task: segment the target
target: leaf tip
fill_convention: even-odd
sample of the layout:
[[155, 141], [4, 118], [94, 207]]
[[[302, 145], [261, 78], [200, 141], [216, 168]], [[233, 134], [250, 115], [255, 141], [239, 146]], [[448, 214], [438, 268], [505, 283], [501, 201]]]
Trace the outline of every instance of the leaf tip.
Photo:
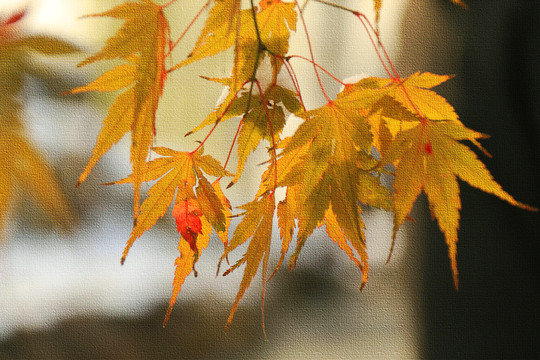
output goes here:
[[363, 280], [362, 282], [359, 289], [361, 292], [363, 290], [366, 284], [365, 280], [364, 282]]
[[164, 319], [163, 324], [162, 323], [163, 328], [165, 328], [167, 324], [170, 317], [171, 311], [172, 313], [172, 307], [170, 304], [167, 310], [167, 312]]
[[23, 18], [24, 18], [27, 12], [27, 9], [23, 9], [25, 10], [20, 11], [13, 15], [5, 21], [3, 25], [10, 25], [14, 24], [18, 22]]

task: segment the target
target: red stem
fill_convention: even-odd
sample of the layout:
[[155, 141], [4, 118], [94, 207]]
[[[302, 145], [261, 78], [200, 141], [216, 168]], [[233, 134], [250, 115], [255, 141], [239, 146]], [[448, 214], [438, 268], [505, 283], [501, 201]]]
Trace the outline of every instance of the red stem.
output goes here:
[[[222, 119], [229, 110], [237, 96], [240, 91], [239, 89], [235, 94], [235, 96], [227, 105], [224, 110], [217, 118], [212, 128], [205, 138], [199, 145], [196, 149], [191, 152], [190, 154], [192, 154], [199, 150], [204, 144], [213, 132]], [[186, 136], [191, 134], [193, 132], [189, 132]], [[247, 82], [242, 85], [241, 90], [243, 87]], [[234, 146], [234, 142], [233, 140], [233, 144]], [[236, 140], [236, 135], [235, 138]], [[230, 157], [230, 152], [229, 155]], [[227, 160], [228, 162], [228, 157]], [[224, 167], [225, 168], [226, 164]]]
[[[231, 156], [236, 140], [238, 136], [244, 119], [247, 114], [247, 112], [241, 119], [238, 126], [230, 148], [225, 162], [223, 166], [223, 167], [225, 170], [227, 166]], [[221, 177], [217, 179], [217, 181], [221, 180], [222, 177]]]
[[[186, 34], [203, 12], [209, 5], [211, 0], [208, 0], [198, 12], [185, 29], [180, 36], [170, 47], [169, 51], [166, 56], [169, 56], [170, 54]], [[170, 5], [176, 1], [178, 0], [173, 0], [166, 4], [161, 7], [164, 8]]]
[[[360, 13], [359, 12], [356, 16], [362, 21], [361, 16], [369, 26], [371, 30], [375, 35], [377, 39], [378, 46], [382, 49], [386, 59], [388, 62], [394, 74], [393, 78], [394, 77], [398, 79], [400, 78], [399, 74], [393, 63], [390, 58], [387, 51], [380, 38], [379, 33], [375, 30], [373, 26], [369, 20], [364, 14]], [[364, 21], [363, 23], [364, 27], [365, 27]]]
[[204, 144], [213, 132], [219, 123], [219, 120], [215, 122], [212, 128], [205, 138], [203, 140], [198, 146], [196, 149], [191, 152], [190, 151], [190, 155], [198, 151]]
[[298, 80], [296, 74], [294, 70], [288, 61], [281, 56], [280, 55], [276, 55], [277, 58], [281, 60], [287, 70], [288, 73], [293, 83], [294, 88], [299, 98], [299, 100], [304, 110], [306, 112], [306, 108], [302, 97]]
[[329, 71], [320, 65], [316, 63], [315, 63], [310, 59], [300, 55], [291, 55], [287, 57], [290, 58], [299, 58], [307, 61], [311, 63], [320, 69], [324, 72], [334, 80], [342, 85], [347, 85], [335, 76]]
[[394, 79], [395, 78], [390, 71], [385, 62], [379, 50], [377, 45], [374, 40], [370, 32], [368, 27], [365, 23], [361, 13], [357, 12], [354, 13], [360, 21], [364, 27], [369, 38], [375, 51], [376, 51], [378, 57], [385, 70], [388, 75], [389, 76]]
[[[313, 62], [314, 70], [318, 82], [322, 92], [328, 102], [332, 102], [330, 98], [326, 92], [320, 77], [317, 66], [315, 65], [316, 63], [314, 57], [313, 50], [309, 34], [308, 32], [306, 23], [302, 11], [299, 11], [299, 13], [303, 26], [307, 41], [310, 54], [311, 58]], [[302, 9], [299, 5], [298, 0], [294, 0], [295, 4], [298, 9]]]
[[172, 0], [167, 3], [161, 6], [162, 9], [167, 7], [171, 5], [177, 1], [178, 0]]

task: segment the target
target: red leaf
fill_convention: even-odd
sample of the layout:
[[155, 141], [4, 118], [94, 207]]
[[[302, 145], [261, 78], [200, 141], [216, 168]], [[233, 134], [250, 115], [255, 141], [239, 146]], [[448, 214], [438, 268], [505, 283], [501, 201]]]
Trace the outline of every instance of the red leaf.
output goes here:
[[202, 213], [200, 206], [197, 200], [192, 198], [191, 198], [177, 202], [173, 210], [173, 217], [175, 218], [177, 226], [177, 230], [190, 245], [191, 249], [195, 252], [197, 252], [196, 241], [198, 234], [202, 234], [202, 223], [200, 217]]

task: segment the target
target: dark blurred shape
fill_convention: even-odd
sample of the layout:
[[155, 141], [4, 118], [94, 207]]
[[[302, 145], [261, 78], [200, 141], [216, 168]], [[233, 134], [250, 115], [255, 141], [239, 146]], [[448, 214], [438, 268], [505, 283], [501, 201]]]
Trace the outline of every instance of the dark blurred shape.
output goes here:
[[40, 331], [24, 331], [18, 332], [8, 340], [0, 344], [0, 359], [37, 359], [46, 360], [79, 359], [134, 359], [254, 359], [263, 351], [265, 343], [259, 321], [258, 308], [252, 308], [248, 316], [239, 316], [233, 333], [225, 333], [224, 328], [228, 310], [228, 303], [211, 303], [185, 303], [175, 308], [172, 321], [163, 329], [162, 322], [165, 311], [162, 307], [143, 316], [134, 318], [109, 317], [102, 315], [74, 317], [59, 323], [52, 328]]
[[[515, 208], [493, 196], [481, 192], [461, 183], [463, 205], [458, 248], [458, 267], [460, 274], [460, 291], [453, 289], [446, 244], [435, 223], [431, 222], [426, 226], [424, 279], [425, 337], [425, 358], [450, 359], [528, 359], [537, 358], [540, 353], [540, 254], [540, 215]], [[431, 21], [443, 20], [450, 30], [445, 33], [426, 34], [433, 42], [427, 44], [441, 49], [435, 59], [429, 60], [429, 69], [420, 69], [444, 73], [455, 70], [462, 85], [456, 93], [447, 94], [465, 125], [475, 130], [492, 135], [482, 143], [493, 155], [493, 160], [480, 156], [497, 181], [518, 200], [536, 207], [540, 206], [539, 144], [540, 136], [540, 1], [467, 0], [469, 11], [461, 11], [439, 1]], [[454, 56], [462, 51], [462, 61], [448, 64], [444, 59], [447, 54]], [[421, 56], [421, 50], [408, 54], [405, 47], [403, 57]], [[409, 16], [414, 17], [412, 5]], [[419, 24], [426, 20], [416, 18]]]

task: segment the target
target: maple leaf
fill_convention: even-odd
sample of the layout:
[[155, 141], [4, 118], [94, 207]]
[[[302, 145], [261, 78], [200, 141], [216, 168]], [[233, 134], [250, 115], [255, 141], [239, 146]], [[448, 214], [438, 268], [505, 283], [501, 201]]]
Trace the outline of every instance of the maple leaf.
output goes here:
[[[450, 120], [460, 124], [459, 118], [454, 109], [445, 99], [430, 89], [452, 78], [448, 75], [438, 75], [426, 72], [417, 72], [406, 78], [382, 78], [372, 77], [364, 78], [352, 84], [347, 84], [338, 95], [338, 99], [351, 108], [355, 109], [368, 118], [373, 139], [373, 145], [382, 155], [386, 152], [397, 134], [417, 126], [422, 119], [439, 120]], [[475, 145], [479, 146], [475, 139]]]
[[241, 17], [249, 16], [249, 11], [240, 11], [241, 0], [216, 0], [214, 5], [211, 10], [203, 28], [193, 49], [185, 60], [174, 66], [171, 70], [172, 71], [207, 57], [213, 56], [228, 49], [235, 44], [235, 39], [241, 25]]
[[449, 255], [455, 287], [458, 288], [458, 273], [456, 260], [459, 220], [459, 211], [461, 207], [461, 201], [459, 195], [458, 177], [472, 186], [503, 199], [513, 205], [529, 210], [535, 209], [517, 201], [496, 182], [484, 165], [467, 146], [458, 141], [463, 140], [475, 140], [486, 136], [451, 121], [424, 121], [415, 127], [399, 134], [385, 156], [384, 163], [397, 163], [394, 184], [394, 239], [398, 230], [411, 210], [414, 203], [419, 194], [423, 191], [427, 194], [432, 216], [437, 219], [439, 227], [445, 236], [449, 251]]
[[[198, 260], [201, 250], [205, 249], [208, 243], [212, 227], [226, 245], [230, 213], [230, 204], [221, 191], [218, 180], [211, 185], [203, 174], [203, 171], [209, 175], [218, 176], [231, 176], [228, 172], [223, 169], [215, 159], [208, 155], [202, 155], [202, 148], [194, 152], [182, 152], [163, 147], [155, 147], [152, 151], [161, 156], [149, 162], [146, 171], [141, 177], [143, 181], [156, 181], [148, 191], [147, 195], [140, 208], [134, 226], [123, 253], [121, 260], [122, 265], [130, 249], [134, 242], [153, 226], [159, 219], [163, 217], [174, 200], [175, 204], [173, 208], [172, 215], [176, 222], [178, 231], [181, 235], [178, 247], [180, 255], [175, 262], [176, 267], [173, 285], [173, 292], [164, 322], [164, 327], [168, 320], [179, 292], [187, 276], [194, 270], [194, 265]], [[135, 177], [131, 176], [110, 184], [133, 183]], [[192, 190], [197, 184], [196, 193]]]
[[[246, 204], [240, 207], [245, 211], [243, 219], [236, 228], [229, 244], [225, 249], [224, 253], [221, 258], [220, 262], [232, 251], [250, 239], [245, 255], [230, 269], [223, 274], [226, 275], [243, 264], [246, 265], [240, 287], [233, 305], [230, 312], [227, 322], [227, 328], [231, 323], [239, 303], [250, 285], [260, 266], [261, 261], [263, 263], [262, 276], [263, 288], [262, 292], [263, 308], [264, 310], [264, 300], [267, 276], [269, 253], [271, 240], [273, 216], [275, 208], [275, 202], [274, 193], [272, 192], [262, 198]], [[263, 318], [263, 330], [264, 328], [264, 316]]]
[[[279, 140], [279, 136], [285, 124], [285, 113], [282, 105], [288, 106], [287, 111], [296, 111], [299, 107], [295, 95], [291, 96], [291, 91], [283, 88], [276, 85], [271, 87], [265, 92], [264, 97], [253, 95], [251, 101], [252, 106], [242, 119], [242, 123], [239, 135], [238, 144], [238, 161], [236, 174], [231, 183], [234, 184], [241, 176], [246, 161], [249, 154], [255, 150], [263, 139], [268, 140], [270, 144], [274, 144]], [[291, 107], [291, 102], [294, 103]]]
[[[343, 96], [320, 108], [297, 115], [306, 120], [287, 143], [277, 164], [278, 168], [277, 178], [284, 181], [278, 181], [277, 186], [289, 186], [285, 203], [279, 207], [284, 224], [282, 230], [283, 250], [287, 248], [290, 241], [288, 234], [292, 227], [291, 216], [298, 218], [298, 232], [296, 249], [289, 262], [289, 268], [294, 267], [301, 249], [315, 228], [323, 224], [327, 214], [334, 239], [343, 249], [348, 249], [342, 244], [345, 244], [333, 225], [339, 224], [344, 238], [348, 239], [361, 256], [358, 264], [367, 263], [365, 252], [364, 226], [360, 217], [359, 196], [361, 192], [359, 188], [360, 174], [364, 171], [357, 166], [363, 157], [370, 158], [365, 152], [371, 148], [371, 135], [368, 124], [364, 116], [347, 106], [352, 100]], [[298, 155], [291, 165], [283, 167], [280, 173], [279, 168], [281, 159], [292, 153]], [[289, 187], [293, 187], [293, 199], [289, 199]], [[363, 271], [363, 284], [367, 277], [367, 266]], [[375, 103], [376, 99], [370, 96], [368, 100]], [[286, 205], [291, 201], [291, 209]]]
[[71, 229], [75, 218], [74, 211], [68, 202], [52, 170], [39, 153], [28, 141], [25, 136], [3, 124], [0, 127], [0, 225], [2, 225], [12, 199], [15, 188], [20, 187], [46, 214], [54, 224], [65, 230]]
[[16, 193], [13, 189], [20, 187], [46, 214], [54, 224], [65, 230], [72, 228], [75, 217], [74, 211], [69, 204], [52, 170], [40, 153], [30, 142], [24, 130], [22, 115], [22, 104], [24, 79], [27, 74], [40, 74], [36, 71], [32, 55], [37, 54], [49, 56], [71, 54], [78, 51], [77, 47], [60, 39], [42, 35], [24, 36], [18, 36], [15, 26], [25, 16], [26, 10], [15, 14], [0, 24], [0, 182], [0, 228]]
[[246, 82], [252, 80], [257, 69], [267, 52], [272, 54], [273, 76], [275, 80], [283, 62], [275, 58], [275, 55], [284, 56], [288, 51], [290, 32], [296, 30], [297, 16], [294, 3], [286, 3], [279, 0], [264, 0], [260, 2], [260, 12], [257, 8], [240, 10], [240, 0], [221, 0], [216, 1], [199, 36], [194, 48], [187, 58], [170, 69], [172, 71], [207, 57], [212, 56], [227, 50], [234, 45], [234, 63], [230, 85], [232, 94], [238, 92]]
[[412, 112], [427, 119], [434, 120], [449, 120], [457, 122], [460, 120], [454, 109], [447, 101], [447, 100], [430, 89], [452, 78], [454, 76], [446, 75], [438, 75], [426, 72], [417, 72], [404, 79], [401, 79], [392, 86], [390, 95]]
[[113, 68], [88, 85], [71, 90], [70, 93], [76, 93], [92, 91], [115, 91], [131, 85], [129, 89], [119, 95], [109, 110], [88, 163], [79, 178], [78, 184], [82, 183], [95, 165], [105, 153], [127, 133], [131, 132], [131, 158], [133, 174], [134, 200], [134, 218], [138, 212], [142, 175], [145, 171], [147, 158], [155, 133], [155, 116], [166, 77], [164, 62], [168, 36], [169, 25], [161, 7], [150, 0], [140, 0], [122, 4], [108, 11], [90, 16], [94, 17], [101, 16], [123, 19], [124, 23], [115, 35], [108, 39], [102, 50], [77, 65], [82, 66], [98, 61], [114, 59], [122, 59], [129, 62]]
[[[212, 174], [222, 174], [226, 176], [231, 175], [218, 165], [217, 161], [208, 155], [202, 155], [202, 150], [194, 153], [177, 151], [163, 147], [156, 147], [152, 150], [157, 154], [162, 156], [149, 162], [145, 173], [140, 176], [142, 181], [157, 181], [148, 191], [136, 217], [136, 221], [123, 253], [121, 261], [123, 263], [133, 243], [148, 230], [161, 218], [165, 215], [176, 195], [176, 204], [182, 201], [191, 201], [188, 199], [197, 199], [197, 206], [204, 212], [208, 213], [209, 219], [217, 232], [223, 232], [226, 220], [224, 214], [219, 214], [219, 210], [224, 212], [224, 200], [220, 199], [212, 190], [197, 190], [197, 197], [193, 189], [198, 181], [200, 189], [202, 182], [207, 182], [202, 174], [201, 169], [208, 171]], [[134, 178], [133, 174], [128, 177], [110, 184], [117, 184], [134, 183]], [[187, 232], [181, 233], [190, 244], [196, 240], [195, 236], [184, 236]], [[173, 217], [178, 218], [176, 211]]]
[[[163, 325], [165, 327], [170, 317], [175, 303], [187, 276], [193, 271], [196, 277], [197, 274], [194, 268], [196, 262], [198, 261], [199, 255], [208, 245], [211, 228], [210, 224], [206, 221], [204, 217], [199, 218], [200, 223], [196, 221], [198, 231], [200, 235], [192, 247], [192, 243], [185, 239], [183, 234], [178, 244], [178, 248], [180, 255], [175, 261], [175, 273], [173, 283], [173, 291], [165, 317]], [[187, 241], [182, 241], [183, 239]]]

